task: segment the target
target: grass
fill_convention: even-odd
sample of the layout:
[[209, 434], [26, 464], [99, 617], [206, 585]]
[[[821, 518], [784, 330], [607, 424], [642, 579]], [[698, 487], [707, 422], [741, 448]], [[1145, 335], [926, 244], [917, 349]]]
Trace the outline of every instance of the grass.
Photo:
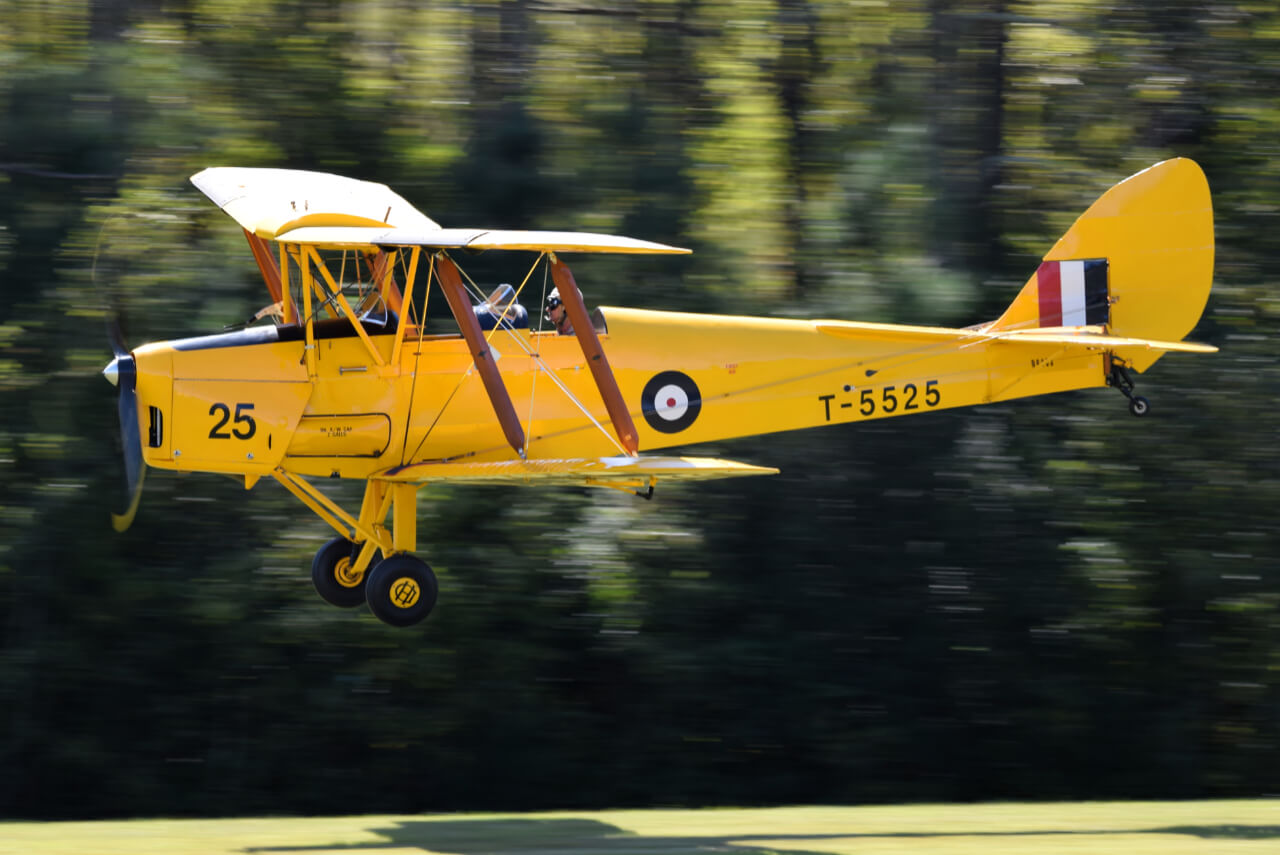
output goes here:
[[19, 855], [173, 855], [369, 853], [373, 855], [452, 853], [459, 855], [682, 855], [717, 853], [732, 855], [815, 855], [874, 855], [915, 852], [967, 855], [1105, 853], [1178, 855], [1184, 853], [1280, 853], [1280, 800], [949, 805], [634, 811], [202, 820], [144, 820], [109, 822], [0, 823], [0, 853]]

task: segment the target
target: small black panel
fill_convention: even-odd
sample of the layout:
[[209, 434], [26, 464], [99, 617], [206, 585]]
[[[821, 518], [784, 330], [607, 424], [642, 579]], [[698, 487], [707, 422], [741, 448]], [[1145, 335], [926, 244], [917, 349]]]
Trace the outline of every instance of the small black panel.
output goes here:
[[154, 406], [149, 406], [149, 412], [150, 418], [148, 432], [148, 443], [150, 448], [158, 448], [162, 446], [163, 442], [163, 419], [161, 410]]

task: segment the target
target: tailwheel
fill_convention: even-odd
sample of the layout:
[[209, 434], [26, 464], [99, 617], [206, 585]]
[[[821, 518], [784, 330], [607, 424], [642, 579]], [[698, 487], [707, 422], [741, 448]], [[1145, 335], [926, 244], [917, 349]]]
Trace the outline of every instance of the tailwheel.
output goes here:
[[408, 627], [425, 619], [435, 605], [438, 594], [438, 584], [435, 574], [426, 563], [409, 554], [397, 554], [383, 560], [370, 571], [365, 593], [371, 612], [384, 623], [399, 627]]
[[329, 604], [342, 608], [351, 608], [363, 604], [366, 599], [365, 589], [368, 576], [368, 571], [354, 572], [355, 559], [361, 546], [343, 537], [337, 537], [327, 542], [316, 554], [312, 566], [312, 581], [317, 592]]
[[1145, 397], [1134, 394], [1135, 384], [1123, 363], [1113, 357], [1110, 372], [1107, 378], [1107, 384], [1118, 389], [1129, 400], [1129, 409], [1132, 415], [1139, 417], [1145, 416], [1150, 411], [1150, 403]]

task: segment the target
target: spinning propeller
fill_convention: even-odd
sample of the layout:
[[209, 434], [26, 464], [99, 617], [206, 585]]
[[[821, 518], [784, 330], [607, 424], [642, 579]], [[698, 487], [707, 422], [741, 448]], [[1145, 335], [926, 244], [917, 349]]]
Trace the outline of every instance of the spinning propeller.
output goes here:
[[118, 409], [125, 468], [126, 485], [129, 504], [124, 514], [112, 514], [112, 526], [118, 532], [123, 532], [131, 525], [139, 505], [144, 474], [141, 441], [138, 422], [135, 360], [125, 343], [118, 320], [112, 317], [107, 320], [107, 329], [114, 357], [102, 372], [107, 380], [119, 389]]

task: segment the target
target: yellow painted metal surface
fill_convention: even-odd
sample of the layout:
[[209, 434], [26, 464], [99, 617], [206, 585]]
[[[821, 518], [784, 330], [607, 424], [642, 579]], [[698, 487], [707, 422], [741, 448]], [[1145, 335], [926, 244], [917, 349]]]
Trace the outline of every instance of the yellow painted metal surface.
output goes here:
[[280, 463], [288, 446], [310, 391], [305, 385], [296, 383], [270, 383], [236, 380], [196, 380], [176, 379], [173, 384], [172, 433], [172, 461], [175, 468], [187, 470], [227, 471], [264, 474]]
[[391, 419], [386, 413], [340, 415], [307, 415], [300, 419], [286, 453], [289, 457], [380, 457], [391, 443]]
[[396, 483], [389, 486], [389, 492], [393, 502], [392, 510], [393, 522], [393, 545], [396, 552], [413, 552], [416, 548], [416, 486], [409, 483]]
[[404, 610], [415, 606], [420, 598], [421, 590], [416, 579], [411, 576], [401, 576], [391, 582], [389, 589], [393, 594], [390, 600], [391, 605]]

